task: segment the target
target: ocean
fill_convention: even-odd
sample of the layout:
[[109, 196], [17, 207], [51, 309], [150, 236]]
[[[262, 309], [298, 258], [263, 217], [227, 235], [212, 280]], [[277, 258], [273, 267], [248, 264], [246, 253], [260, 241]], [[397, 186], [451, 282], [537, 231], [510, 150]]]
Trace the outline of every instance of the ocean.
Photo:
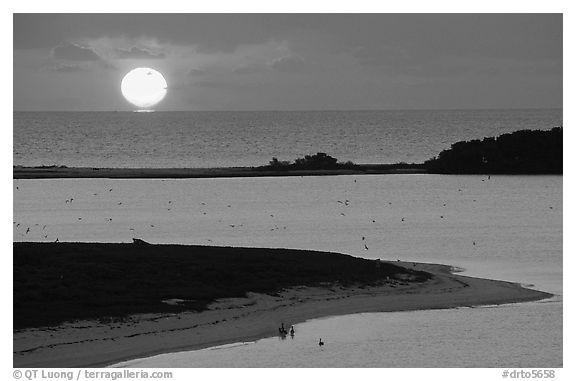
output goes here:
[[167, 112], [140, 113], [130, 112], [14, 112], [13, 143], [13, 164], [26, 166], [57, 165], [92, 167], [166, 167], [221, 167], [266, 165], [274, 156], [281, 160], [290, 160], [318, 152], [324, 152], [340, 160], [366, 164], [374, 163], [421, 162], [433, 157], [457, 141], [483, 138], [523, 129], [548, 129], [562, 124], [562, 109], [516, 109], [512, 110], [448, 110], [362, 111]]

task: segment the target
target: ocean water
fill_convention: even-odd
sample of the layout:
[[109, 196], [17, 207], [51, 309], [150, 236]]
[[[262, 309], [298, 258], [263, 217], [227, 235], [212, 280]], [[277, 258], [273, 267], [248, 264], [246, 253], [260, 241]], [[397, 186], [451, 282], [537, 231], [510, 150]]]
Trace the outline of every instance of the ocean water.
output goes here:
[[14, 112], [13, 145], [13, 165], [55, 165], [101, 167], [198, 167], [255, 166], [267, 164], [273, 156], [283, 160], [293, 160], [306, 154], [325, 152], [343, 161], [350, 160], [357, 163], [423, 162], [459, 140], [480, 139], [522, 129], [548, 129], [562, 124], [562, 109], [524, 109], [520, 110], [354, 111], [235, 112], [166, 112], [144, 113], [122, 112]]
[[[562, 367], [562, 176], [484, 176], [383, 175], [363, 176], [164, 180], [121, 180], [99, 179], [69, 180], [14, 180], [14, 241], [68, 241], [129, 242], [135, 237], [154, 243], [170, 243], [314, 249], [339, 252], [369, 258], [396, 259], [448, 264], [466, 269], [466, 275], [513, 281], [556, 294], [555, 298], [537, 302], [491, 307], [344, 316], [311, 321], [296, 326], [298, 334], [293, 341], [270, 338], [244, 345], [166, 355], [127, 363], [122, 366], [395, 366]], [[320, 336], [328, 344], [320, 351], [316, 344]]]

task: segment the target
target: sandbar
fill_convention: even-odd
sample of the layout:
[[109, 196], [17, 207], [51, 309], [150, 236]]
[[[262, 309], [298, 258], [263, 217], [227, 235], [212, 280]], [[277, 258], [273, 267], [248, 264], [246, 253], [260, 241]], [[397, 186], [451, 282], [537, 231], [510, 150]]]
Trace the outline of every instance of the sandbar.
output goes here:
[[123, 361], [172, 352], [199, 349], [231, 343], [251, 341], [276, 335], [280, 323], [290, 326], [310, 319], [339, 315], [369, 312], [383, 312], [470, 307], [532, 301], [552, 297], [549, 293], [525, 288], [515, 283], [477, 278], [460, 275], [450, 266], [433, 264], [394, 261], [389, 263], [433, 274], [433, 278], [421, 283], [386, 282], [378, 286], [344, 287], [337, 285], [329, 285], [322, 287], [292, 287], [274, 295], [248, 293], [246, 297], [222, 299], [213, 303], [208, 310], [201, 312], [164, 313], [135, 315], [120, 322], [79, 321], [54, 327], [30, 328], [15, 331], [13, 343], [13, 367], [98, 367], [109, 366]]

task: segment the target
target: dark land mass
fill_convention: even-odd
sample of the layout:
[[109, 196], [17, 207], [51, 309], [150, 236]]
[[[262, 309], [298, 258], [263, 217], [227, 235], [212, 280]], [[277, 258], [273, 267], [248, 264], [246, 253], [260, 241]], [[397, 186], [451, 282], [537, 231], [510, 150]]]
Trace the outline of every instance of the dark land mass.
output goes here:
[[[13, 271], [14, 329], [57, 325], [67, 321], [115, 319], [138, 313], [155, 313], [205, 310], [209, 304], [219, 298], [242, 297], [251, 292], [274, 295], [286, 288], [301, 286], [324, 286], [337, 284], [344, 287], [376, 285], [388, 279], [394, 279], [406, 282], [423, 282], [433, 277], [428, 272], [411, 270], [394, 264], [354, 257], [342, 254], [299, 250], [171, 245], [154, 245], [139, 241], [133, 244], [115, 243], [13, 243]], [[181, 303], [171, 305], [163, 302], [170, 299], [182, 299]]]
[[563, 174], [563, 130], [560, 126], [547, 131], [535, 130], [523, 130], [505, 134], [495, 137], [485, 138], [481, 140], [463, 141], [453, 144], [449, 150], [442, 151], [439, 156], [424, 163], [424, 167], [431, 173], [460, 174]]
[[369, 164], [355, 164], [349, 161], [342, 163], [329, 155], [321, 152], [291, 161], [283, 161], [273, 158], [268, 165], [257, 167], [206, 168], [102, 168], [54, 166], [29, 167], [13, 166], [13, 179], [72, 178], [115, 178], [119, 179], [160, 178], [216, 178], [294, 176], [312, 176], [396, 174], [421, 174], [425, 173], [442, 174], [562, 174], [563, 170], [562, 127], [556, 127], [551, 130], [523, 130], [481, 140], [461, 141], [453, 144], [450, 149], [442, 151], [438, 156], [423, 163]]

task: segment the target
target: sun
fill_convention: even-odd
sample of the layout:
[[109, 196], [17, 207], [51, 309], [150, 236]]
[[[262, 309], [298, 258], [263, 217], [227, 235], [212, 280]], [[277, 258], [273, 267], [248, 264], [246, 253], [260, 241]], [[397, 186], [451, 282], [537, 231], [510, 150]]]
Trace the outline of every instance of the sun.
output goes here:
[[127, 73], [123, 78], [121, 84], [121, 90], [123, 95], [127, 101], [140, 108], [148, 108], [153, 106], [160, 102], [165, 96], [167, 92], [167, 82], [161, 73], [151, 68], [136, 68]]

